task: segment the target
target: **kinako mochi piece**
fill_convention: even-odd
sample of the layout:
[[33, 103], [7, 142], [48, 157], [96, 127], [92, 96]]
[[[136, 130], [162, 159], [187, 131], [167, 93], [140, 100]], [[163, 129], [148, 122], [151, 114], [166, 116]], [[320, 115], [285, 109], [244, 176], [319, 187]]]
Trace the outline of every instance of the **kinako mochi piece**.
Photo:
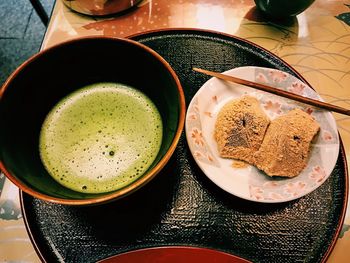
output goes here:
[[287, 114], [277, 118], [271, 122], [267, 130], [262, 144], [259, 150], [254, 155], [254, 164], [260, 169], [270, 176], [276, 176], [293, 177], [299, 174], [307, 165], [310, 145], [313, 138], [318, 132], [320, 128], [319, 124], [307, 113], [299, 109], [290, 110]]
[[224, 105], [218, 114], [218, 115], [215, 125], [214, 137], [218, 145], [218, 150], [221, 157], [238, 159], [253, 164], [254, 160], [254, 153], [259, 149], [270, 121], [269, 119], [260, 107], [259, 102], [257, 99], [251, 96], [244, 96], [239, 99], [231, 101]]

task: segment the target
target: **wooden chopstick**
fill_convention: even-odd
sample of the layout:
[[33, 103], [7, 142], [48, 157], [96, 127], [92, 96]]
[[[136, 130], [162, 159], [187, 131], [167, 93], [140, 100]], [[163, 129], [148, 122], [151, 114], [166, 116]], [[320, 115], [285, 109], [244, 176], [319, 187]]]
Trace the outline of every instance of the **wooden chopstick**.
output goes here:
[[226, 75], [221, 73], [211, 71], [199, 68], [193, 68], [194, 71], [198, 72], [221, 79], [228, 81], [233, 82], [247, 86], [273, 94], [290, 99], [310, 105], [320, 108], [350, 116], [350, 110], [335, 105], [305, 97], [289, 92], [275, 88], [262, 84], [231, 76]]

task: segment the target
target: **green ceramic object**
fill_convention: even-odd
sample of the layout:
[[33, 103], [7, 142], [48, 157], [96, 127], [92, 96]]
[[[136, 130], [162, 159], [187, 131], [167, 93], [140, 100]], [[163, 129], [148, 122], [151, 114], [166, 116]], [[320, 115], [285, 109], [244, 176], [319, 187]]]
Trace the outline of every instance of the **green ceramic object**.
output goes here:
[[308, 8], [315, 0], [255, 0], [256, 5], [258, 9], [270, 17], [280, 19], [287, 18], [295, 16], [299, 14]]
[[[7, 80], [0, 91], [0, 118], [1, 122], [0, 139], [0, 168], [11, 181], [24, 191], [38, 198], [48, 201], [64, 204], [80, 205], [102, 203], [122, 197], [138, 189], [147, 183], [160, 171], [170, 158], [175, 149], [183, 127], [185, 112], [185, 102], [183, 92], [179, 81], [175, 73], [166, 61], [150, 48], [131, 40], [102, 37], [88, 37], [67, 42], [48, 49], [34, 56], [20, 66]], [[61, 99], [74, 91], [90, 84], [101, 82], [112, 82], [121, 83], [138, 89], [147, 95], [153, 102], [160, 112], [163, 124], [163, 138], [160, 150], [154, 162], [142, 177], [122, 189], [102, 194], [90, 194], [76, 192], [65, 187], [55, 181], [48, 173], [42, 163], [39, 153], [39, 134], [44, 120], [48, 113]]]

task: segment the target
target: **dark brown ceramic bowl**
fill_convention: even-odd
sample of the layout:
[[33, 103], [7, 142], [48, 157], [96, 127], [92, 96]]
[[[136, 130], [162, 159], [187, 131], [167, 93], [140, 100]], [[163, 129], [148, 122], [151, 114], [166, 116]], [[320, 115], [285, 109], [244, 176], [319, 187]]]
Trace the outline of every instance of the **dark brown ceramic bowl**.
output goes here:
[[275, 19], [284, 19], [296, 16], [306, 10], [315, 0], [254, 0], [256, 5], [258, 9], [268, 16]]
[[[0, 118], [1, 122], [0, 139], [0, 168], [10, 180], [25, 192], [37, 198], [61, 204], [80, 205], [96, 204], [113, 200], [127, 195], [149, 182], [164, 166], [174, 152], [184, 125], [185, 103], [183, 91], [177, 76], [168, 63], [159, 55], [151, 49], [133, 40], [102, 37], [88, 37], [62, 43], [37, 54], [21, 65], [7, 80], [0, 91]], [[161, 114], [163, 125], [163, 138], [160, 150], [154, 162], [145, 174], [132, 183], [121, 189], [109, 193], [97, 194], [80, 193], [69, 189], [56, 182], [47, 172], [40, 158], [39, 149], [39, 136], [42, 124], [49, 111], [64, 97], [76, 90], [90, 84], [101, 82], [116, 82], [126, 84], [142, 91], [153, 101]]]

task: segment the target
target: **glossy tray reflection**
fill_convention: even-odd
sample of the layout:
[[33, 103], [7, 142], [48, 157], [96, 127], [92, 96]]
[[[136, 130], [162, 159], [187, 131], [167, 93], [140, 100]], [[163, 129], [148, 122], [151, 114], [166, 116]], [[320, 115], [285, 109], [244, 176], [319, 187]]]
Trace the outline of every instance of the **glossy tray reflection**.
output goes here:
[[[183, 134], [173, 157], [163, 171], [151, 182], [139, 191], [121, 200], [101, 206], [89, 207], [71, 207], [47, 203], [22, 193], [22, 207], [27, 227], [38, 251], [43, 259], [49, 262], [60, 260], [67, 262], [91, 262], [134, 249], [149, 247], [175, 245], [186, 245], [211, 248], [230, 253], [255, 262], [294, 262], [298, 261], [317, 262], [324, 260], [329, 254], [338, 236], [344, 215], [347, 198], [347, 182], [348, 178], [344, 151], [342, 145], [335, 169], [326, 182], [315, 191], [298, 200], [277, 204], [263, 204], [242, 200], [224, 192], [207, 179], [198, 167], [192, 157]], [[134, 39], [154, 49], [167, 60], [178, 74], [184, 89], [187, 105], [198, 89], [210, 78], [192, 71], [193, 66], [219, 71], [223, 71], [236, 67], [250, 65], [280, 69], [302, 79], [300, 75], [284, 62], [270, 53], [252, 44], [233, 37], [213, 32], [189, 30], [170, 30], [155, 32], [134, 36]]]

